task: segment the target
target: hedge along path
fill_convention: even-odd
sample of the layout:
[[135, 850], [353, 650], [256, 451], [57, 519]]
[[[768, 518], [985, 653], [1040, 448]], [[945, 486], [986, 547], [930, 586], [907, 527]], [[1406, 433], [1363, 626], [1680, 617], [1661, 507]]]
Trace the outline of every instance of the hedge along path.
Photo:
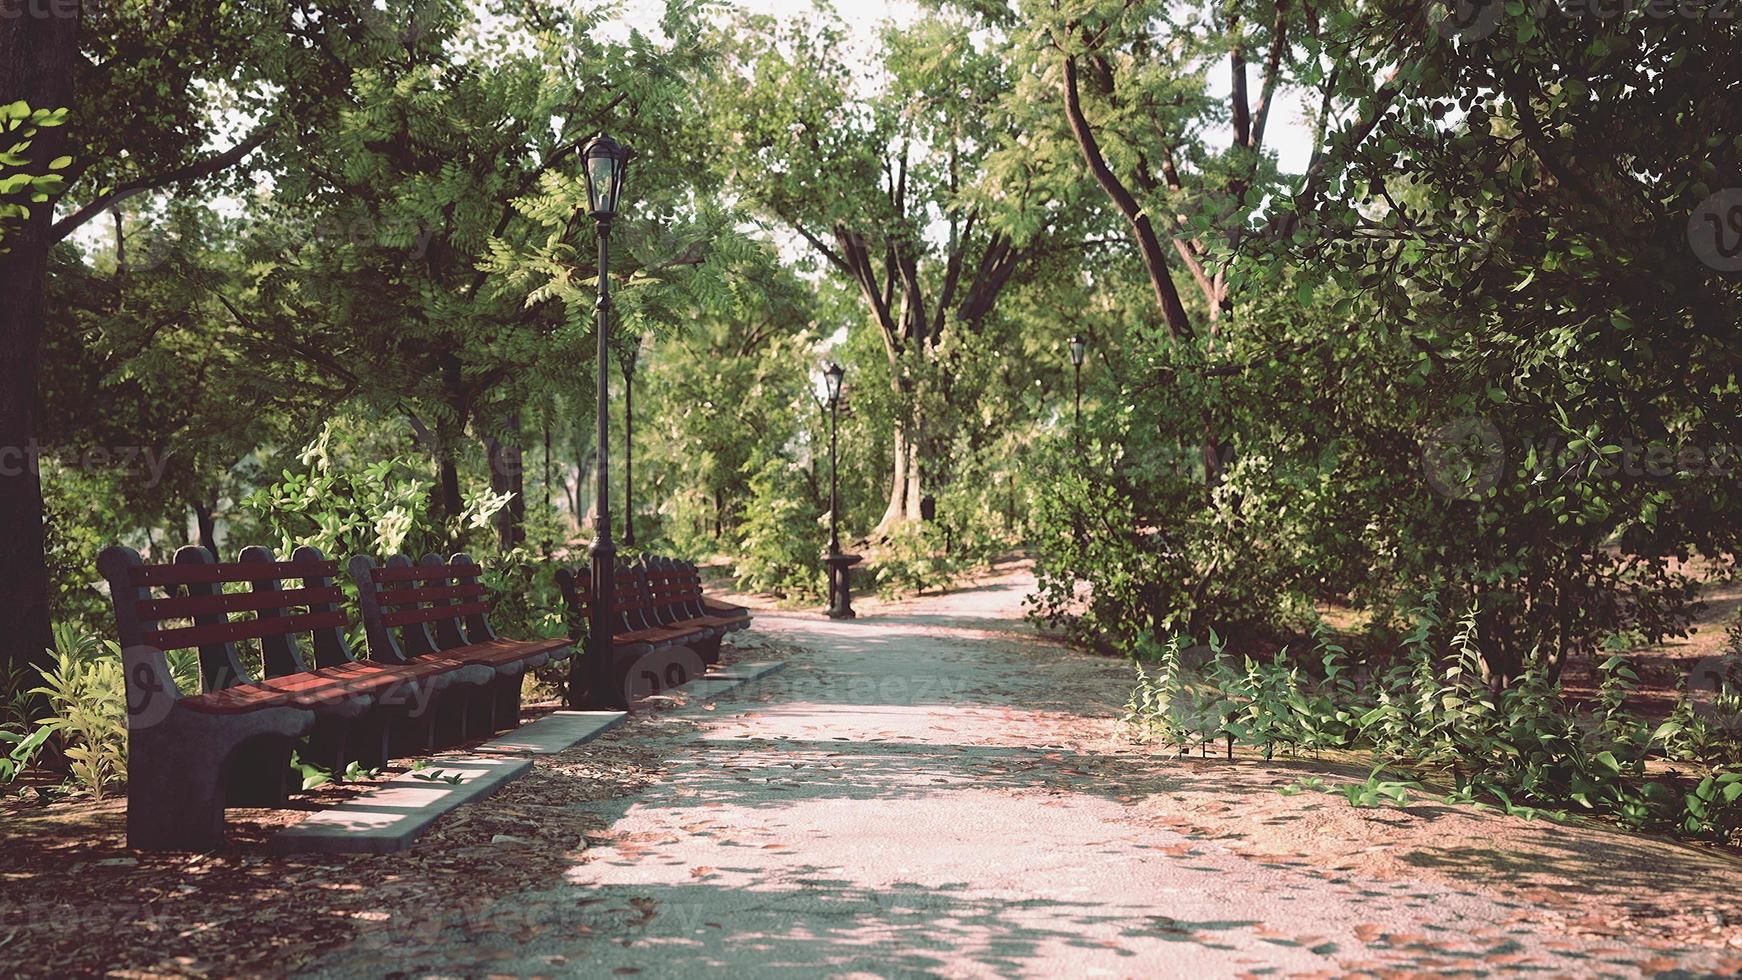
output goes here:
[[1136, 974], [1159, 972], [1228, 975], [1266, 969], [1337, 973], [1538, 967], [1567, 973], [1742, 969], [1742, 919], [1735, 862], [1724, 856], [1597, 828], [1571, 828], [1427, 802], [1379, 810], [1356, 809], [1329, 795], [1277, 793], [1304, 775], [1355, 776], [1313, 763], [1173, 759], [1171, 751], [1122, 741], [1116, 724], [1131, 678], [1123, 663], [1062, 650], [1022, 624], [1020, 601], [1032, 581], [1024, 567], [1008, 567], [955, 593], [892, 605], [865, 602], [857, 622], [829, 622], [814, 614], [758, 612], [757, 631], [794, 648], [787, 670], [683, 714], [694, 725], [670, 743], [657, 776], [632, 793], [586, 806], [600, 827], [557, 882], [510, 893], [479, 908], [386, 924], [312, 964], [316, 972], [355, 976], [389, 970], [538, 974], [561, 970], [680, 976], [719, 966], [749, 971]]

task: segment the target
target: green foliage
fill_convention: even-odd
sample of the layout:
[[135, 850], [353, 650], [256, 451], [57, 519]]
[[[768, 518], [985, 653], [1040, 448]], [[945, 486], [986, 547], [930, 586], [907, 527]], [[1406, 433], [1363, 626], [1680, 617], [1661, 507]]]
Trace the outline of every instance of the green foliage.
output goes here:
[[551, 566], [539, 556], [521, 547], [490, 560], [484, 567], [482, 582], [490, 591], [492, 601], [491, 622], [501, 634], [523, 639], [567, 636], [566, 608], [556, 584]]
[[100, 799], [106, 787], [125, 780], [127, 767], [126, 693], [120, 650], [113, 641], [100, 641], [96, 636], [82, 634], [64, 624], [56, 624], [54, 663], [42, 673], [42, 684], [29, 692], [46, 698], [50, 713], [38, 725], [55, 739], [73, 781]]
[[825, 510], [804, 474], [789, 461], [776, 455], [751, 460], [749, 480], [750, 495], [743, 508], [741, 555], [734, 569], [740, 582], [749, 588], [795, 599], [813, 599], [821, 594], [825, 579], [821, 559]]
[[65, 177], [62, 172], [74, 163], [71, 157], [61, 157], [48, 161], [45, 167], [33, 166], [28, 151], [41, 128], [61, 126], [66, 121], [67, 109], [34, 108], [22, 100], [0, 105], [0, 256], [8, 252], [7, 235], [27, 220], [33, 207], [48, 202], [65, 188]]
[[31, 764], [53, 732], [48, 728], [34, 725], [30, 703], [31, 695], [26, 683], [27, 668], [20, 667], [7, 671], [0, 679], [0, 794], [4, 792]]
[[[1356, 751], [1371, 754], [1375, 768], [1368, 781], [1344, 788], [1351, 804], [1402, 803], [1428, 780], [1452, 785], [1447, 800], [1488, 805], [1526, 815], [1578, 812], [1610, 816], [1626, 826], [1731, 841], [1742, 829], [1742, 768], [1736, 767], [1737, 738], [1666, 722], [1655, 729], [1625, 707], [1638, 679], [1624, 658], [1611, 657], [1602, 664], [1598, 696], [1588, 707], [1566, 700], [1541, 659], [1532, 659], [1516, 683], [1496, 692], [1482, 682], [1473, 610], [1456, 621], [1449, 652], [1441, 654], [1433, 641], [1443, 625], [1431, 599], [1414, 613], [1415, 625], [1396, 660], [1354, 677], [1346, 651], [1321, 629], [1306, 656], [1293, 656], [1285, 649], [1269, 660], [1231, 655], [1218, 637], [1202, 649], [1179, 637], [1144, 647], [1125, 721], [1140, 734], [1176, 745], [1182, 751], [1216, 742], [1255, 747], [1268, 759], [1278, 752]], [[1671, 762], [1700, 759], [1692, 771], [1677, 770]], [[1685, 697], [1678, 714], [1693, 711]]]
[[248, 495], [242, 502], [274, 538], [282, 555], [301, 545], [313, 546], [332, 558], [363, 554], [384, 558], [403, 552], [415, 559], [427, 553], [448, 554], [469, 535], [487, 530], [491, 516], [507, 504], [509, 498], [484, 491], [470, 494], [461, 513], [442, 521], [431, 515], [430, 484], [416, 475], [418, 466], [405, 457], [393, 457], [358, 466], [334, 453], [335, 428], [330, 424], [298, 457], [306, 472], [283, 471], [279, 480]]
[[917, 521], [899, 524], [881, 543], [874, 558], [873, 581], [878, 593], [885, 596], [941, 590], [949, 585], [965, 570], [963, 560], [947, 551], [945, 528], [934, 522]]

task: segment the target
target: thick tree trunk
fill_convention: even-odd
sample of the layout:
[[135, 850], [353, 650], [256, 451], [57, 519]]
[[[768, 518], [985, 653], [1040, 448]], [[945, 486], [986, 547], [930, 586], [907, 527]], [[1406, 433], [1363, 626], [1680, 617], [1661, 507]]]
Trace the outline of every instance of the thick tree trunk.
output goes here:
[[451, 520], [459, 516], [463, 508], [458, 472], [457, 462], [451, 449], [444, 448], [438, 456], [438, 501], [443, 519]]
[[199, 544], [204, 548], [217, 560], [222, 561], [216, 537], [214, 507], [197, 500], [190, 504], [195, 515]]
[[893, 469], [890, 481], [890, 493], [885, 510], [872, 534], [873, 537], [886, 537], [900, 522], [921, 519], [921, 501], [923, 497], [923, 472], [917, 439], [911, 436], [907, 428], [897, 423], [893, 440]]
[[525, 541], [525, 517], [523, 451], [520, 442], [519, 414], [511, 414], [507, 423], [508, 443], [488, 436], [483, 439], [487, 454], [492, 492], [496, 494], [513, 493], [510, 503], [491, 517], [499, 549], [505, 553]]
[[[36, 204], [24, 225], [5, 234], [6, 253], [0, 256], [0, 400], [0, 624], [0, 670], [47, 663], [51, 637], [49, 609], [50, 585], [45, 559], [42, 489], [37, 465], [36, 416], [39, 363], [45, 317], [47, 256], [52, 245], [52, 204]], [[72, 4], [59, 16], [0, 16], [0, 105], [22, 99], [34, 109], [72, 107], [72, 67], [77, 54], [79, 4]], [[27, 152], [31, 170], [43, 174], [49, 161], [66, 152], [65, 127], [42, 128]]]

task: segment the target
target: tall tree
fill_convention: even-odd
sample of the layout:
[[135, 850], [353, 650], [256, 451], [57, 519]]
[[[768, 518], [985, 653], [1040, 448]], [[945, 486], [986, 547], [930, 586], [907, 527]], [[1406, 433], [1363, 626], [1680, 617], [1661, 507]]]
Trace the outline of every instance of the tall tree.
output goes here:
[[[25, 200], [28, 214], [15, 229], [5, 232], [0, 255], [0, 346], [8, 352], [0, 379], [0, 480], [0, 618], [10, 625], [0, 633], [0, 670], [44, 661], [51, 642], [48, 573], [44, 558], [43, 502], [36, 456], [36, 403], [48, 257], [54, 238], [52, 223], [54, 194], [44, 193], [44, 200]], [[73, 74], [78, 50], [79, 5], [56, 5], [56, 16], [8, 16], [0, 19], [0, 106], [20, 103], [28, 111], [66, 109], [74, 104]], [[69, 143], [66, 126], [37, 126], [27, 148], [12, 149], [25, 160], [8, 179], [45, 176]], [[11, 116], [7, 129], [18, 134], [17, 117]]]
[[[314, 100], [334, 79], [315, 65], [312, 40], [343, 25], [344, 0], [316, 13], [315, 4], [263, 0], [222, 5], [48, 4], [10, 11], [0, 22], [0, 103], [66, 110], [66, 126], [41, 130], [28, 151], [34, 172], [60, 162], [66, 179], [29, 202], [29, 217], [9, 239], [0, 263], [0, 340], [12, 354], [0, 384], [0, 445], [20, 454], [54, 451], [37, 445], [38, 373], [44, 322], [45, 275], [50, 248], [113, 207], [140, 195], [229, 174], [272, 140], [285, 102]], [[39, 662], [48, 642], [46, 569], [43, 562], [42, 487], [34, 467], [22, 467], [0, 477], [0, 618], [19, 624], [0, 641], [0, 664]], [[256, 120], [241, 134], [228, 131], [224, 118]]]
[[1015, 137], [1007, 119], [989, 108], [1009, 85], [1008, 61], [996, 35], [973, 35], [955, 15], [939, 14], [884, 34], [882, 76], [867, 80], [857, 74], [838, 21], [779, 24], [768, 18], [748, 17], [736, 22], [727, 64], [708, 100], [714, 107], [716, 160], [734, 193], [764, 218], [800, 237], [862, 296], [866, 316], [880, 336], [902, 413], [893, 428], [889, 496], [878, 531], [921, 514], [939, 434], [928, 432], [922, 405], [949, 378], [937, 374], [936, 352], [950, 330], [980, 331], [1003, 291], [1033, 252], [1039, 229], [1012, 217], [1031, 203], [1020, 181], [986, 194], [975, 186], [987, 155]]

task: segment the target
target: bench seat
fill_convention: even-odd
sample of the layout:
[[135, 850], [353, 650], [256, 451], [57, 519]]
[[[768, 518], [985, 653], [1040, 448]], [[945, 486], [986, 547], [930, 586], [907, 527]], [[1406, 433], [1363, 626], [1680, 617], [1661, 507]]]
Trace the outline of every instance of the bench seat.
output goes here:
[[428, 554], [415, 564], [405, 555], [394, 555], [379, 567], [369, 556], [353, 557], [348, 568], [358, 587], [358, 599], [372, 660], [395, 665], [452, 664], [483, 673], [485, 680], [464, 705], [446, 713], [437, 741], [461, 741], [518, 726], [523, 679], [527, 671], [570, 656], [572, 644], [567, 638], [521, 641], [497, 636], [488, 619], [491, 603], [487, 588], [480, 582], [482, 567], [462, 552], [447, 559]]
[[292, 695], [288, 692], [274, 689], [267, 685], [254, 683], [179, 698], [176, 706], [204, 714], [223, 715], [241, 714], [268, 708], [285, 707], [292, 705]]

